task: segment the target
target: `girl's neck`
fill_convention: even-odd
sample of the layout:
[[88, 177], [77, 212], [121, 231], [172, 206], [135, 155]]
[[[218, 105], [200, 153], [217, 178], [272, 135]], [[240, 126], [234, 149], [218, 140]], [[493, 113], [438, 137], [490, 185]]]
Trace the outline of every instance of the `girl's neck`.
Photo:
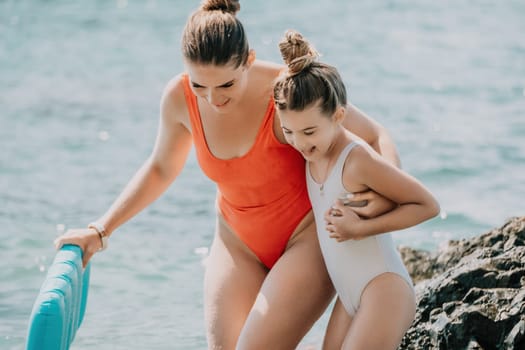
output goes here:
[[341, 131], [336, 134], [332, 143], [332, 144], [323, 157], [324, 160], [330, 162], [338, 158], [341, 152], [346, 145], [353, 141], [352, 135], [345, 128], [341, 126]]
[[331, 145], [325, 154], [318, 160], [311, 163], [315, 169], [315, 178], [321, 185], [321, 189], [324, 185], [324, 183], [328, 177], [340, 154], [346, 145], [352, 142], [351, 134], [345, 129], [341, 126], [341, 131], [337, 133]]

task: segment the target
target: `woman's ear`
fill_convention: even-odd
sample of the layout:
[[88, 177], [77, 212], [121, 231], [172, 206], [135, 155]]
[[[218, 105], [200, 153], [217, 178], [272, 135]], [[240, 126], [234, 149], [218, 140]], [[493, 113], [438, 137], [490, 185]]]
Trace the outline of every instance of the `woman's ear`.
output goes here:
[[246, 64], [246, 68], [250, 68], [253, 63], [254, 62], [256, 58], [256, 54], [254, 50], [252, 49], [250, 49]]
[[346, 109], [342, 106], [341, 106], [336, 109], [336, 110], [333, 117], [334, 117], [335, 122], [341, 124], [345, 119], [346, 113]]

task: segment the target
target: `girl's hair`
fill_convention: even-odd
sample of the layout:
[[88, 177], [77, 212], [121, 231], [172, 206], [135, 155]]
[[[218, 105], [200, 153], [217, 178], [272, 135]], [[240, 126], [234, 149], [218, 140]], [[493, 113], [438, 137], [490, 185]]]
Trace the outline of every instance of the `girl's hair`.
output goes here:
[[289, 68], [278, 77], [274, 86], [274, 98], [277, 108], [281, 110], [288, 110], [301, 111], [319, 101], [322, 112], [331, 116], [339, 106], [345, 106], [347, 102], [346, 89], [342, 80], [336, 68], [327, 64], [318, 61], [319, 55], [315, 49], [298, 31], [288, 30], [279, 44], [280, 51], [283, 59]]
[[242, 23], [237, 19], [236, 14], [240, 9], [240, 5], [238, 0], [203, 0], [199, 9], [189, 16], [183, 32], [182, 41], [182, 50], [184, 58], [194, 63], [219, 65], [219, 66], [232, 64], [236, 68], [246, 63], [249, 55], [249, 47], [247, 38]]

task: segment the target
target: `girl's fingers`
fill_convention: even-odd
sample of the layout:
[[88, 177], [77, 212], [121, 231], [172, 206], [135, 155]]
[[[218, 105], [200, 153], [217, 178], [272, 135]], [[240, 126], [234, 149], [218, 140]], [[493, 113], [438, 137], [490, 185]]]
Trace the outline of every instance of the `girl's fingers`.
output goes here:
[[352, 211], [357, 215], [360, 216], [367, 216], [365, 215], [366, 213], [367, 215], [369, 207], [368, 209], [366, 206], [354, 206], [356, 207], [352, 207]]

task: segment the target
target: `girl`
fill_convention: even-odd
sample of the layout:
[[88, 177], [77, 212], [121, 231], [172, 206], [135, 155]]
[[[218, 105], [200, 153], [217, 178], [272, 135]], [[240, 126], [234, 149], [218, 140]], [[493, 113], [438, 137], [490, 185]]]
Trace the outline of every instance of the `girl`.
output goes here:
[[[301, 153], [307, 161], [306, 174], [308, 193], [314, 212], [318, 236], [324, 260], [338, 296], [329, 324], [324, 344], [325, 349], [354, 349], [372, 350], [396, 349], [415, 316], [415, 299], [412, 283], [388, 232], [405, 228], [420, 223], [437, 215], [439, 211], [438, 204], [430, 192], [417, 180], [386, 161], [356, 135], [343, 127], [347, 104], [345, 86], [335, 67], [316, 61], [317, 53], [298, 32], [288, 31], [280, 44], [281, 55], [289, 68], [278, 79], [274, 87], [274, 98], [286, 140]], [[355, 201], [353, 194], [373, 190], [398, 204], [392, 211], [378, 217], [366, 219], [357, 214], [354, 207], [363, 204]]]

